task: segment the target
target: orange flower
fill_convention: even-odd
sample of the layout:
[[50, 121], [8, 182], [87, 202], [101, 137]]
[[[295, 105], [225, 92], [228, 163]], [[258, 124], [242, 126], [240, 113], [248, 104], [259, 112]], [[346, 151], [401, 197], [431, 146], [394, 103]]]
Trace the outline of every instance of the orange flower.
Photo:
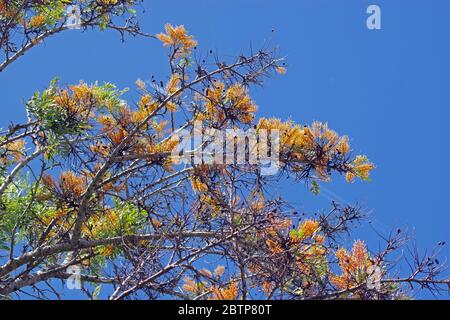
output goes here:
[[355, 267], [353, 263], [351, 255], [350, 255], [346, 249], [342, 248], [341, 248], [336, 251], [336, 257], [338, 258], [339, 264], [339, 265], [344, 272], [345, 273], [351, 272], [354, 271]]
[[90, 146], [90, 149], [91, 151], [104, 157], [108, 156], [110, 152], [111, 148], [112, 147], [108, 144], [104, 144], [100, 142]]
[[276, 72], [280, 74], [286, 74], [287, 70], [285, 67], [279, 66], [275, 68]]
[[355, 167], [355, 170], [357, 174], [362, 180], [366, 180], [370, 178], [369, 177], [370, 171], [374, 169], [374, 165], [370, 163], [364, 163], [366, 164], [362, 164]]
[[325, 241], [325, 237], [321, 235], [318, 235], [314, 236], [314, 238], [315, 242], [319, 244], [323, 244]]
[[266, 242], [267, 245], [269, 249], [272, 253], [277, 254], [284, 252], [284, 250], [279, 243], [271, 239], [268, 239]]
[[353, 162], [353, 166], [354, 174], [359, 177], [363, 180], [369, 180], [369, 176], [370, 172], [376, 167], [371, 163], [370, 163], [367, 157], [362, 155], [357, 155], [359, 156], [356, 156]]
[[307, 219], [299, 228], [299, 233], [304, 237], [310, 237], [318, 230], [319, 226], [319, 222], [315, 220], [311, 220]]
[[208, 186], [204, 183], [201, 181], [200, 177], [196, 176], [191, 176], [190, 178], [191, 184], [193, 189], [200, 192], [204, 192], [208, 191]]
[[42, 181], [45, 186], [50, 189], [55, 190], [57, 188], [57, 184], [53, 176], [49, 175], [45, 175], [42, 177]]
[[170, 95], [174, 94], [179, 88], [178, 87], [181, 81], [181, 77], [177, 74], [173, 73], [175, 74], [172, 74], [167, 84], [166, 85], [166, 92]]
[[347, 171], [345, 178], [347, 182], [351, 182], [355, 179], [356, 175], [354, 173], [349, 171], [348, 173]]
[[98, 123], [103, 126], [102, 131], [109, 131], [113, 129], [116, 125], [116, 121], [115, 120], [112, 116], [104, 115], [100, 115], [97, 120]]
[[8, 11], [7, 4], [5, 0], [0, 0], [0, 13], [4, 15]]
[[201, 274], [206, 277], [211, 278], [212, 276], [212, 274], [210, 270], [206, 269], [202, 269], [198, 272]]
[[37, 15], [30, 18], [29, 24], [31, 28], [37, 28], [43, 25], [44, 24], [46, 19], [45, 16], [40, 14], [41, 15]]
[[66, 171], [61, 174], [59, 180], [60, 187], [63, 192], [71, 193], [75, 195], [76, 196], [81, 196], [85, 190], [86, 188], [86, 182], [84, 178], [76, 175], [76, 174], [70, 171]]
[[177, 106], [174, 102], [170, 101], [166, 103], [166, 108], [170, 111], [175, 112], [177, 110]]
[[251, 123], [254, 119], [254, 114], [257, 110], [257, 107], [250, 97], [249, 97], [247, 89], [239, 83], [237, 83], [228, 88], [225, 95], [226, 99], [231, 102], [231, 109], [239, 121], [246, 124]]
[[106, 246], [105, 246], [101, 252], [101, 254], [104, 258], [105, 257], [111, 256], [111, 255], [114, 251], [114, 246], [110, 245]]
[[262, 285], [262, 288], [267, 297], [269, 297], [273, 290], [274, 286], [271, 282], [267, 281], [264, 281]]
[[192, 279], [188, 277], [185, 277], [184, 280], [184, 284], [182, 285], [182, 289], [189, 292], [194, 293], [200, 292], [199, 291], [199, 287], [197, 283]]
[[223, 275], [225, 271], [225, 267], [221, 265], [219, 265], [219, 267], [218, 265], [214, 271], [214, 275], [218, 277], [222, 276]]
[[173, 46], [177, 48], [175, 49], [181, 50], [181, 54], [187, 53], [198, 44], [193, 38], [193, 37], [188, 35], [186, 30], [183, 25], [177, 26], [173, 26], [169, 23], [165, 25], [165, 29], [166, 33], [160, 33], [155, 36], [162, 42], [164, 46]]
[[148, 114], [146, 111], [142, 110], [136, 110], [138, 111], [134, 111], [131, 116], [131, 121], [136, 124], [140, 124], [141, 123], [147, 118]]
[[153, 128], [154, 128], [157, 133], [161, 133], [164, 130], [168, 123], [168, 121], [164, 120], [158, 123], [159, 122], [156, 122], [152, 123]]
[[350, 282], [346, 276], [344, 275], [339, 276], [335, 275], [331, 275], [333, 276], [330, 276], [330, 282], [338, 288], [342, 290], [348, 289], [350, 286]]
[[119, 145], [128, 134], [126, 131], [120, 128], [119, 129], [109, 134], [109, 138], [110, 138], [113, 145]]
[[369, 258], [364, 242], [357, 240], [353, 246], [351, 255], [346, 249], [340, 248], [336, 253], [336, 257], [338, 258], [338, 262], [342, 272], [341, 276], [333, 275], [330, 277], [330, 281], [338, 288], [343, 289], [356, 286], [362, 282], [360, 281], [365, 281], [370, 274], [370, 267], [374, 264]]
[[364, 267], [367, 260], [367, 257], [365, 245], [361, 240], [358, 240], [354, 242], [354, 243], [352, 251], [352, 256], [354, 263], [359, 267]]
[[197, 119], [201, 120], [208, 119], [214, 121], [221, 122], [225, 119], [225, 115], [221, 107], [223, 103], [224, 97], [224, 92], [225, 84], [222, 82], [218, 82], [210, 88], [206, 89], [206, 92], [202, 99], [204, 102], [205, 109], [205, 113], [197, 115]]
[[23, 140], [15, 140], [17, 141], [10, 142], [6, 144], [5, 143], [4, 149], [6, 150], [6, 154], [7, 154], [11, 155], [14, 160], [14, 161], [19, 162], [23, 161], [25, 156], [24, 151], [25, 153], [25, 141]]
[[138, 104], [140, 108], [142, 108], [149, 107], [147, 106], [151, 103], [152, 99], [150, 95], [143, 95], [143, 97], [142, 95]]
[[137, 79], [135, 83], [137, 87], [141, 90], [145, 90], [146, 89], [146, 85], [145, 82], [140, 79]]
[[336, 150], [340, 153], [343, 154], [347, 154], [350, 150], [350, 148], [348, 138], [347, 136], [344, 136], [340, 138], [336, 146]]
[[239, 292], [238, 282], [233, 282], [227, 287], [222, 289], [218, 288], [214, 288], [213, 291], [213, 295], [212, 299], [217, 300], [235, 300], [238, 298]]

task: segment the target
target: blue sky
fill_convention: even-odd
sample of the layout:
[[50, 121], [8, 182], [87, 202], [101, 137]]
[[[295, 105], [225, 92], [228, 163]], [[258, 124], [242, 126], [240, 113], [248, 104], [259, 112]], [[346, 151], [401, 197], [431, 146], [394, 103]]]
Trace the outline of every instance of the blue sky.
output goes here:
[[[325, 187], [336, 199], [361, 204], [370, 211], [374, 229], [385, 234], [395, 228], [408, 226], [413, 233], [421, 250], [433, 246], [440, 240], [450, 241], [450, 204], [448, 200], [450, 175], [450, 127], [448, 123], [450, 119], [450, 2], [445, 0], [403, 0], [391, 1], [335, 0], [271, 1], [265, 0], [189, 1], [174, 0], [168, 1], [145, 1], [141, 22], [142, 30], [151, 33], [160, 32], [166, 22], [185, 25], [199, 42], [199, 50], [207, 51], [211, 49], [227, 58], [260, 46], [270, 39], [271, 43], [280, 46], [280, 53], [288, 58], [288, 74], [268, 80], [264, 88], [256, 88], [251, 92], [260, 108], [259, 116], [277, 116], [304, 124], [317, 120], [328, 122], [331, 128], [350, 136], [355, 152], [366, 154], [377, 166], [370, 183], [346, 184], [340, 176]], [[1, 126], [24, 120], [23, 100], [29, 98], [33, 92], [44, 88], [53, 77], [59, 76], [62, 83], [109, 81], [121, 87], [133, 87], [137, 78], [148, 79], [153, 75], [162, 79], [167, 75], [165, 50], [155, 39], [129, 38], [123, 44], [115, 32], [85, 32], [70, 30], [48, 40], [8, 67], [0, 76], [0, 89], [2, 100]], [[302, 185], [282, 184], [277, 191], [288, 197], [302, 210], [309, 211], [329, 208], [329, 198], [311, 195]], [[380, 5], [382, 13], [382, 30], [367, 30], [366, 25], [366, 9], [370, 3]], [[354, 236], [367, 240], [372, 250], [377, 248], [379, 239], [371, 227], [363, 226]], [[450, 249], [445, 248], [443, 254], [450, 257]], [[348, 238], [349, 246], [354, 238]]]

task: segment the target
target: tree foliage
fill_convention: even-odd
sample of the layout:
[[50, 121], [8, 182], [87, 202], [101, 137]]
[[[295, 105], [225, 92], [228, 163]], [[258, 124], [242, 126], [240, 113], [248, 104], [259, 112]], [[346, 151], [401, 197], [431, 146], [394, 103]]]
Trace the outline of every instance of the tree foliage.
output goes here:
[[[112, 285], [109, 299], [144, 298], [231, 299], [267, 298], [272, 299], [405, 299], [413, 293], [406, 284], [440, 292], [450, 281], [440, 277], [445, 267], [436, 260], [437, 250], [423, 257], [414, 252], [409, 260], [412, 269], [410, 275], [399, 275], [393, 267], [398, 263], [392, 258], [407, 241], [407, 236], [400, 230], [385, 238], [386, 247], [377, 252], [371, 252], [363, 241], [357, 240], [350, 251], [345, 240], [351, 230], [351, 224], [364, 218], [362, 208], [332, 202], [330, 210], [309, 216], [298, 214], [295, 207], [273, 193], [273, 186], [288, 177], [310, 185], [313, 193], [320, 193], [319, 183], [329, 183], [332, 178], [368, 180], [374, 166], [365, 155], [353, 155], [348, 137], [339, 135], [324, 123], [300, 124], [275, 118], [257, 118], [257, 103], [249, 96], [253, 86], [262, 84], [267, 77], [288, 72], [284, 60], [270, 47], [225, 61], [214, 55], [199, 59], [196, 39], [183, 27], [167, 24], [163, 33], [155, 35], [168, 50], [168, 69], [171, 75], [164, 81], [136, 81], [137, 104], [133, 105], [123, 99], [124, 91], [109, 83], [80, 83], [65, 87], [54, 79], [45, 90], [36, 93], [26, 102], [27, 122], [14, 124], [2, 132], [0, 139], [0, 294], [7, 299], [27, 293], [42, 299], [48, 295], [60, 298], [61, 292], [48, 293], [47, 287], [53, 288], [54, 280], [70, 278], [69, 266], [82, 266], [81, 277], [84, 283]], [[116, 18], [132, 20], [134, 1], [0, 1], [2, 37], [1, 46], [6, 58], [3, 69], [34, 40], [61, 27], [65, 5], [77, 3], [81, 6], [84, 28], [95, 26], [125, 31], [113, 23]], [[181, 163], [172, 151], [181, 144], [174, 134], [181, 130], [194, 131], [194, 121], [202, 121], [205, 126], [222, 130], [233, 128], [280, 131], [280, 171], [274, 176], [262, 176], [259, 166], [250, 163], [236, 164]], [[83, 290], [89, 298], [98, 295], [100, 290], [85, 285]], [[12, 41], [9, 35], [19, 28], [24, 42]], [[126, 28], [129, 33], [140, 34], [137, 23]]]

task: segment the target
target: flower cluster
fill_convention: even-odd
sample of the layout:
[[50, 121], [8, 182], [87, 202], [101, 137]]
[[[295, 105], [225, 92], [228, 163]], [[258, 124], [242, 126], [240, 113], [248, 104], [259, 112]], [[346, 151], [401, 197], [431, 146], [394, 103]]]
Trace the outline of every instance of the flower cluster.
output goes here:
[[41, 13], [30, 18], [29, 25], [32, 28], [38, 28], [42, 26], [45, 23], [46, 17], [43, 15]]
[[60, 190], [61, 190], [63, 194], [69, 194], [78, 197], [82, 195], [86, 188], [86, 179], [85, 177], [76, 175], [74, 172], [68, 171], [62, 172], [59, 178], [59, 182]]
[[303, 126], [295, 124], [291, 121], [284, 122], [279, 119], [275, 118], [266, 119], [262, 117], [257, 124], [257, 130], [265, 129], [269, 132], [272, 130], [279, 130], [280, 134], [280, 146], [281, 160], [285, 165], [289, 165], [295, 171], [301, 172], [310, 168], [314, 169], [319, 179], [327, 181], [330, 179], [331, 169], [346, 173], [346, 180], [350, 182], [356, 177], [367, 180], [371, 171], [375, 166], [364, 156], [357, 156], [353, 161], [349, 161], [350, 146], [349, 141], [347, 136], [340, 136], [334, 131], [330, 129], [326, 123], [315, 122], [310, 126]]

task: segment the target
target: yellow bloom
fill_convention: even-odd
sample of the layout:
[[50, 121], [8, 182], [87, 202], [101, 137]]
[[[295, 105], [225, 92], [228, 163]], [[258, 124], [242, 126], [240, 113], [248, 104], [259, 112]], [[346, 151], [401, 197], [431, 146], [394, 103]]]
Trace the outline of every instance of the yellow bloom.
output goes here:
[[345, 155], [346, 154], [350, 151], [350, 147], [349, 143], [348, 138], [347, 136], [344, 136], [340, 138], [336, 146], [336, 151], [340, 153]]
[[239, 292], [239, 287], [237, 282], [233, 282], [227, 287], [222, 289], [220, 288], [214, 288], [213, 290], [213, 294], [212, 299], [217, 300], [235, 300], [238, 298]]
[[118, 3], [118, 0], [98, 0], [99, 3], [105, 5], [114, 5]]
[[321, 235], [318, 235], [314, 236], [314, 238], [315, 242], [319, 244], [323, 244], [325, 241], [325, 237]]
[[141, 109], [141, 110], [134, 111], [131, 116], [132, 120], [132, 122], [136, 124], [140, 124], [142, 122], [147, 118], [148, 114], [147, 112]]
[[66, 90], [61, 90], [58, 95], [57, 94], [54, 98], [54, 102], [60, 107], [63, 107], [72, 106], [73, 108], [74, 102], [71, 98], [69, 92]]
[[357, 155], [353, 161], [351, 170], [353, 174], [359, 177], [363, 180], [368, 180], [369, 178], [370, 172], [376, 167], [371, 163], [370, 163], [366, 156], [361, 155]]
[[355, 264], [360, 267], [364, 266], [367, 260], [367, 256], [364, 242], [360, 241], [362, 240], [356, 240], [353, 246], [352, 253], [352, 257]]
[[120, 128], [118, 130], [111, 132], [108, 135], [113, 145], [119, 145], [128, 134], [129, 133]]
[[318, 230], [319, 226], [319, 222], [315, 220], [311, 220], [307, 219], [299, 228], [299, 233], [300, 233], [305, 237], [310, 237]]
[[138, 103], [138, 107], [142, 110], [144, 110], [147, 114], [148, 115], [152, 114], [158, 107], [159, 105], [158, 103], [153, 101], [151, 96], [149, 95], [142, 95]]
[[266, 240], [266, 244], [271, 252], [275, 254], [278, 254], [284, 252], [284, 250], [279, 243], [271, 239], [267, 239], [269, 240]]
[[103, 247], [103, 250], [101, 250], [101, 254], [103, 257], [107, 257], [111, 256], [111, 255], [114, 251], [114, 246], [110, 245]]
[[73, 97], [79, 102], [81, 102], [90, 103], [93, 95], [92, 92], [92, 88], [90, 87], [86, 84], [82, 82], [81, 81], [79, 85], [74, 85], [70, 87], [73, 93]]
[[374, 168], [374, 165], [370, 163], [365, 163], [367, 164], [362, 164], [355, 167], [355, 170], [358, 176], [363, 180], [367, 180], [369, 177], [371, 170], [375, 169]]
[[192, 279], [188, 277], [185, 277], [184, 280], [184, 284], [182, 285], [182, 289], [185, 291], [193, 293], [195, 293], [199, 292], [199, 285]]
[[341, 248], [337, 250], [335, 255], [338, 259], [338, 261], [339, 265], [344, 272], [345, 273], [347, 273], [355, 270], [351, 255], [349, 253], [346, 249], [342, 248]]
[[136, 85], [139, 89], [144, 90], [146, 89], [146, 85], [145, 82], [140, 79], [137, 79], [135, 83]]
[[161, 133], [166, 127], [168, 123], [168, 121], [164, 120], [159, 122], [154, 122], [152, 125], [155, 130], [157, 133]]
[[86, 182], [84, 178], [76, 175], [76, 174], [70, 171], [66, 171], [66, 172], [61, 173], [59, 180], [60, 187], [63, 192], [65, 192], [73, 194], [76, 196], [81, 196], [84, 191], [86, 188]]
[[[217, 200], [210, 196], [206, 194], [201, 194], [199, 198], [199, 202], [201, 206], [201, 208], [209, 208], [211, 212], [211, 216], [214, 218], [218, 216], [218, 212], [219, 214], [222, 208], [218, 200]], [[206, 184], [202, 184], [199, 186], [195, 186], [196, 188], [201, 187], [205, 192], [208, 191], [207, 186]], [[201, 211], [201, 210], [202, 209], [198, 210]]]
[[204, 192], [208, 191], [208, 186], [204, 183], [201, 180], [198, 176], [191, 176], [190, 178], [191, 184], [193, 189], [200, 192]]
[[331, 275], [330, 278], [330, 282], [334, 285], [339, 289], [344, 290], [349, 288], [350, 286], [350, 282], [345, 275], [338, 276], [336, 275]]
[[177, 106], [174, 102], [170, 101], [166, 103], [166, 108], [170, 111], [175, 112], [177, 110]]
[[226, 99], [231, 102], [231, 109], [238, 120], [243, 123], [247, 124], [251, 123], [254, 119], [254, 114], [257, 110], [257, 107], [249, 96], [246, 88], [240, 84], [237, 83], [228, 88], [225, 95]]
[[347, 171], [345, 178], [347, 182], [351, 182], [355, 179], [356, 175], [354, 173], [349, 171], [348, 173]]
[[50, 189], [55, 190], [56, 190], [57, 186], [56, 182], [53, 177], [54, 176], [49, 175], [45, 175], [42, 177], [42, 181], [45, 186]]
[[214, 275], [218, 277], [222, 276], [223, 275], [225, 271], [225, 267], [223, 265], [219, 265], [219, 267], [218, 265], [214, 271]]
[[111, 116], [104, 115], [100, 115], [97, 120], [98, 123], [103, 126], [102, 131], [109, 131], [113, 129], [116, 125], [116, 123], [115, 119]]
[[357, 240], [353, 246], [351, 255], [345, 248], [340, 248], [336, 253], [336, 257], [338, 258], [338, 262], [342, 272], [341, 276], [333, 275], [330, 277], [330, 281], [337, 287], [342, 290], [359, 285], [361, 282], [366, 280], [369, 275], [370, 267], [373, 266], [373, 262], [369, 258], [364, 242]]
[[206, 277], [211, 278], [212, 276], [212, 274], [210, 270], [203, 268], [205, 269], [202, 269], [198, 272], [201, 274]]
[[110, 152], [111, 146], [107, 144], [101, 143], [97, 143], [90, 146], [90, 150], [94, 153], [96, 153], [104, 157], [108, 156]]

